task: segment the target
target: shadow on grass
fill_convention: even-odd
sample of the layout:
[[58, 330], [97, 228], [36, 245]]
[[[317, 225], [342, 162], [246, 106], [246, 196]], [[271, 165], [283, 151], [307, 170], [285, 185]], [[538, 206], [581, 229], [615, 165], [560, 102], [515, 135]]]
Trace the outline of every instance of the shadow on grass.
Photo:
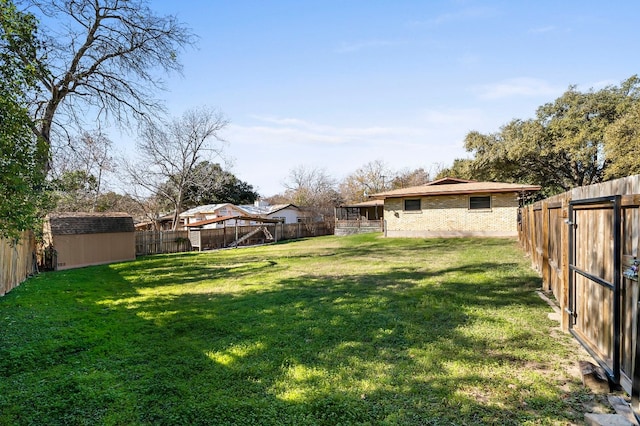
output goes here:
[[[404, 424], [549, 424], [571, 420], [572, 400], [580, 399], [580, 392], [566, 393], [551, 385], [538, 392], [538, 376], [521, 378], [507, 373], [553, 355], [552, 340], [528, 318], [541, 316], [540, 301], [531, 293], [540, 283], [512, 262], [472, 262], [437, 270], [391, 267], [385, 272], [338, 276], [310, 271], [302, 276], [279, 279], [274, 285], [234, 293], [209, 291], [162, 295], [141, 295], [141, 290], [196, 283], [208, 280], [236, 280], [270, 271], [277, 274], [281, 265], [259, 253], [218, 262], [191, 254], [143, 260], [135, 263], [45, 275], [29, 282], [13, 300], [0, 306], [0, 313], [21, 323], [15, 334], [6, 329], [0, 333], [0, 378], [0, 423], [5, 424], [198, 424], [269, 425]], [[343, 258], [366, 255], [367, 247], [319, 249], [321, 254]], [[463, 277], [488, 271], [500, 271], [500, 280], [468, 283]], [[456, 250], [457, 244], [476, 244], [465, 239], [454, 243], [431, 242], [430, 250]], [[380, 244], [371, 244], [371, 254], [380, 255]], [[390, 254], [407, 252], [390, 244]], [[50, 292], [37, 288], [39, 282], [50, 287]], [[508, 319], [519, 310], [526, 316]], [[89, 284], [81, 285], [83, 273]], [[27, 306], [20, 301], [32, 297]]]

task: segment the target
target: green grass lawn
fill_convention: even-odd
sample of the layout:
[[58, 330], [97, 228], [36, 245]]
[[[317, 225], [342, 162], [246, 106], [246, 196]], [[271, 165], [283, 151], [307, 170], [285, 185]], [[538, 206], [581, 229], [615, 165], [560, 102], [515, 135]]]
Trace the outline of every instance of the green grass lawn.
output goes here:
[[146, 257], [133, 262], [40, 274], [0, 299], [0, 425], [108, 424], [113, 425], [501, 425], [563, 425], [583, 422], [582, 404], [592, 397], [566, 369], [577, 362], [577, 349], [569, 337], [553, 330], [558, 325], [546, 317], [551, 310], [535, 293], [541, 282], [512, 239], [387, 239], [373, 234], [349, 237], [322, 237], [255, 248]]

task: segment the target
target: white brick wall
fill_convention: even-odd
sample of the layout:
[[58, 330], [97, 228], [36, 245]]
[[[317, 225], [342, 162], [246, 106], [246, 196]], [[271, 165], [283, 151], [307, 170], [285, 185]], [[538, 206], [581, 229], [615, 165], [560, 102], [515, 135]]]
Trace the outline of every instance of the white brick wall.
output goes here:
[[435, 237], [480, 236], [512, 237], [517, 235], [517, 216], [518, 202], [516, 193], [504, 194], [473, 194], [473, 196], [491, 195], [491, 209], [483, 210], [469, 210], [469, 195], [453, 195], [421, 197], [421, 211], [407, 211], [403, 210], [405, 198], [393, 198], [385, 200], [384, 209], [385, 227], [386, 235], [390, 237]]

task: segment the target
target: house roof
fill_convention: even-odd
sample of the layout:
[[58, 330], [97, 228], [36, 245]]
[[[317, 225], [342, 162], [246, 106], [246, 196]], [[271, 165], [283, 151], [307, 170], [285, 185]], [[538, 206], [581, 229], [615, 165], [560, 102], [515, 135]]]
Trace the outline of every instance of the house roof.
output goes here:
[[230, 203], [220, 203], [218, 204], [211, 204], [199, 206], [190, 209], [180, 213], [179, 217], [187, 217], [194, 216], [200, 214], [214, 213], [218, 210], [222, 208], [230, 206], [230, 207], [240, 211], [248, 214], [244, 209], [240, 207]]
[[427, 183], [426, 185], [438, 185], [449, 184], [464, 183], [468, 183], [475, 182], [477, 181], [456, 178], [450, 177], [447, 177], [439, 179]]
[[157, 223], [172, 222], [174, 218], [174, 213], [168, 213], [157, 217], [153, 220], [135, 221], [134, 219], [135, 227], [136, 229], [143, 228], [155, 224], [153, 223]]
[[67, 213], [52, 213], [47, 216], [46, 221], [52, 235], [76, 235], [85, 234], [108, 233], [133, 232], [135, 231], [133, 219], [128, 213], [97, 213], [69, 212]]
[[290, 203], [288, 204], [280, 204], [271, 206], [267, 206], [271, 208], [267, 214], [272, 214], [277, 212], [288, 208], [292, 208], [297, 210], [301, 210], [295, 205]]
[[463, 181], [458, 183], [433, 183], [383, 192], [371, 195], [371, 197], [377, 199], [396, 198], [414, 196], [428, 196], [486, 193], [532, 192], [539, 191], [542, 187], [535, 185], [531, 185], [512, 183]]
[[371, 207], [382, 206], [384, 205], [384, 200], [382, 199], [373, 199], [365, 201], [356, 203], [350, 203], [341, 205], [340, 207], [347, 208]]
[[292, 208], [298, 210], [300, 209], [293, 204], [288, 204], [266, 205], [240, 205], [239, 207], [250, 214], [255, 215], [269, 215], [288, 208]]
[[224, 222], [228, 220], [239, 220], [252, 221], [266, 223], [279, 223], [282, 221], [278, 219], [270, 219], [262, 217], [250, 215], [248, 216], [240, 215], [242, 216], [226, 216], [203, 220], [184, 225], [187, 228], [198, 227], [214, 223]]

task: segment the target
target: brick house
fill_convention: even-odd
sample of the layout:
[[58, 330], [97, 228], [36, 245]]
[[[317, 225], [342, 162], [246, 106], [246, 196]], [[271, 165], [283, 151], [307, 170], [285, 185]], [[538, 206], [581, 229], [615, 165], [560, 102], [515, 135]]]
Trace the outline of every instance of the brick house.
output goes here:
[[445, 178], [423, 185], [384, 192], [372, 195], [372, 198], [384, 200], [384, 234], [389, 237], [460, 237], [475, 236], [498, 237], [517, 237], [517, 211], [524, 196], [540, 190], [540, 186], [497, 182], [480, 182], [451, 178]]

